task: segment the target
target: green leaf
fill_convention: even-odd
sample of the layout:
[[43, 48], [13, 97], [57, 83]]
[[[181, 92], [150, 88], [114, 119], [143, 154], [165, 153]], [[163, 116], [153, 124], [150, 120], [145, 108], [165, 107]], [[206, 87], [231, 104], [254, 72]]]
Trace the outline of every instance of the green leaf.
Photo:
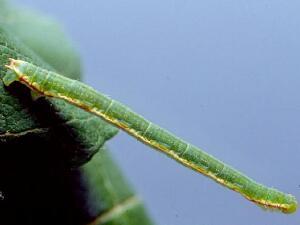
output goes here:
[[[70, 141], [67, 145], [74, 141], [75, 145], [74, 156], [68, 157], [69, 161], [75, 164], [82, 163], [90, 158], [104, 143], [107, 140], [116, 134], [117, 130], [111, 126], [99, 119], [90, 115], [82, 110], [63, 102], [58, 101], [51, 99], [46, 99], [47, 103], [32, 102], [29, 94], [25, 89], [17, 92], [5, 89], [2, 82], [0, 82], [0, 92], [1, 96], [0, 101], [1, 108], [0, 109], [0, 134], [2, 133], [0, 140], [6, 141], [7, 137], [26, 134], [27, 135], [36, 135], [40, 132], [44, 133], [46, 128], [51, 133], [53, 127], [65, 127], [66, 131], [71, 135]], [[55, 22], [48, 21], [37, 14], [32, 14], [30, 17], [28, 11], [23, 12], [21, 9], [13, 9], [6, 5], [5, 11], [2, 15], [0, 29], [0, 77], [3, 77], [5, 71], [4, 66], [8, 59], [15, 57], [28, 60], [36, 63], [42, 67], [66, 72], [66, 74], [75, 74], [74, 77], [78, 76], [80, 69], [77, 57], [71, 49], [69, 44], [64, 47], [56, 43], [67, 43], [66, 39], [62, 35]], [[50, 27], [56, 32], [51, 34], [51, 38], [44, 40], [44, 29]], [[75, 73], [67, 67], [62, 69], [62, 63], [69, 65], [75, 65], [74, 67], [77, 72]], [[40, 113], [45, 105], [49, 106], [45, 116]], [[48, 117], [48, 114], [54, 114], [53, 120], [50, 122], [44, 117]], [[92, 126], [87, 126], [86, 120], [94, 121]], [[66, 141], [62, 141], [62, 146], [66, 146]], [[44, 49], [39, 50], [41, 47], [44, 41]], [[41, 25], [46, 23], [46, 28]], [[99, 126], [99, 130], [94, 128]], [[50, 61], [46, 64], [45, 60]], [[43, 28], [42, 33], [40, 28]], [[31, 37], [33, 41], [30, 41]]]
[[67, 38], [61, 26], [53, 19], [43, 17], [41, 14], [25, 7], [6, 7], [5, 12], [1, 15], [6, 15], [3, 20], [10, 32], [11, 32], [19, 39], [44, 60], [62, 74], [74, 79], [80, 79], [81, 68], [80, 67], [80, 60], [76, 52]]
[[[151, 223], [141, 203], [124, 179], [106, 150], [100, 150], [106, 141], [111, 138], [117, 133], [117, 129], [109, 125], [99, 118], [60, 100], [42, 98], [32, 102], [31, 94], [26, 88], [18, 87], [5, 88], [1, 79], [0, 81], [0, 174], [1, 179], [0, 190], [6, 199], [0, 203], [4, 205], [4, 216], [0, 218], [0, 224], [40, 224], [42, 219], [44, 224], [86, 224], [94, 219], [96, 224], [120, 224], [124, 225], [147, 224]], [[11, 7], [6, 1], [0, 0], [0, 78], [3, 78], [6, 71], [4, 65], [8, 63], [8, 58], [17, 58], [31, 62], [41, 67], [59, 72], [73, 78], [78, 78], [80, 74], [80, 65], [78, 57], [66, 38], [60, 26], [55, 22], [27, 9]], [[126, 210], [120, 211], [124, 205]]]

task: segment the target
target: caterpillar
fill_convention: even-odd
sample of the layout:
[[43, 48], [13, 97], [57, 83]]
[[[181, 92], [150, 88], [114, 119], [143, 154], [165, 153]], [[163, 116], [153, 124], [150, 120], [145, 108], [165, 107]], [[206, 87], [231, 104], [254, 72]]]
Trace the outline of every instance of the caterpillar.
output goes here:
[[184, 141], [155, 124], [149, 121], [119, 102], [97, 91], [81, 82], [67, 78], [54, 72], [48, 71], [32, 64], [21, 60], [10, 59], [10, 64], [6, 66], [7, 72], [3, 79], [4, 84], [7, 86], [13, 82], [18, 81], [27, 86], [32, 91], [40, 96], [54, 97], [62, 99], [83, 109], [98, 116], [117, 127], [123, 130], [140, 141], [176, 160], [183, 165], [209, 177], [222, 185], [239, 193], [247, 199], [266, 209], [278, 210], [284, 213], [292, 213], [296, 211], [297, 207], [297, 201], [295, 197], [289, 194], [284, 193], [256, 182], [250, 178], [195, 146]]

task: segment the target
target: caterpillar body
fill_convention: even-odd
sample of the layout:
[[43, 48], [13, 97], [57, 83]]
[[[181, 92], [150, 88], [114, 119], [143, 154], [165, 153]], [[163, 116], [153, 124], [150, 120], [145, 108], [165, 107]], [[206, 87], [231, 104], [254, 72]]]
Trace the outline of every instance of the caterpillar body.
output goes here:
[[264, 208], [278, 210], [284, 213], [291, 213], [296, 211], [297, 207], [297, 202], [294, 196], [284, 193], [272, 188], [269, 188], [258, 183], [226, 164], [215, 158], [209, 154], [177, 137], [173, 134], [161, 128], [157, 125], [147, 120], [127, 107], [99, 92], [79, 81], [70, 79], [53, 72], [45, 70], [27, 62], [19, 60], [10, 59], [10, 64], [6, 66], [9, 69], [3, 79], [4, 85], [10, 85], [13, 81], [18, 81], [24, 84], [39, 95], [63, 99], [70, 103], [75, 105], [102, 118], [108, 122], [120, 128], [140, 141], [162, 152], [186, 166], [211, 178], [217, 182], [239, 193], [246, 198]]

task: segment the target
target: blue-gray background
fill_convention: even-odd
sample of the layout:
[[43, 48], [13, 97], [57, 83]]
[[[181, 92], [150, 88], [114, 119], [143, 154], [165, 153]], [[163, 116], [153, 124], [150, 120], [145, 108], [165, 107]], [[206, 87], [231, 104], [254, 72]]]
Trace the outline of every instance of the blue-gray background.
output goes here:
[[[41, 0], [19, 0], [19, 1], [56, 17], [63, 23], [81, 54], [84, 63], [85, 81], [99, 90], [128, 105], [143, 115], [244, 172], [256, 180], [294, 194], [300, 199], [300, 62], [300, 2], [280, 0], [209, 0], [205, 1], [193, 0], [85, 0], [61, 0], [57, 1]], [[143, 198], [153, 218], [161, 225], [214, 225], [225, 224], [266, 225], [299, 224], [300, 218], [299, 213], [287, 216], [279, 213], [265, 212], [233, 192], [226, 189], [212, 181], [181, 166], [163, 155], [148, 148], [121, 132], [109, 145], [122, 168]]]

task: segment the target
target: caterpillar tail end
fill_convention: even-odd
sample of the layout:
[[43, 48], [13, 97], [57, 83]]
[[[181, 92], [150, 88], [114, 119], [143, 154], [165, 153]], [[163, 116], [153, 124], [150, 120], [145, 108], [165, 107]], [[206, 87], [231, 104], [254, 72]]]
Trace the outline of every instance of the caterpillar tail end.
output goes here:
[[278, 209], [282, 211], [283, 213], [287, 214], [291, 214], [297, 211], [298, 205], [297, 199], [292, 195], [290, 194], [286, 194], [285, 197], [284, 201], [281, 201], [281, 204], [278, 204]]
[[19, 79], [16, 67], [19, 63], [19, 61], [11, 58], [9, 58], [9, 62], [11, 62], [7, 65], [4, 66], [8, 69], [6, 73], [2, 79], [3, 82], [5, 86], [7, 86], [11, 85], [14, 81], [18, 81]]
[[298, 203], [295, 197], [291, 195], [292, 201], [288, 206], [285, 211], [282, 211], [287, 214], [291, 214], [297, 211], [298, 205]]
[[297, 201], [295, 197], [289, 194], [286, 194], [284, 198], [279, 200], [280, 201], [274, 201], [260, 200], [256, 200], [250, 199], [250, 201], [252, 201], [258, 205], [258, 206], [264, 210], [269, 211], [281, 212], [287, 214], [291, 214], [297, 211], [298, 205]]

